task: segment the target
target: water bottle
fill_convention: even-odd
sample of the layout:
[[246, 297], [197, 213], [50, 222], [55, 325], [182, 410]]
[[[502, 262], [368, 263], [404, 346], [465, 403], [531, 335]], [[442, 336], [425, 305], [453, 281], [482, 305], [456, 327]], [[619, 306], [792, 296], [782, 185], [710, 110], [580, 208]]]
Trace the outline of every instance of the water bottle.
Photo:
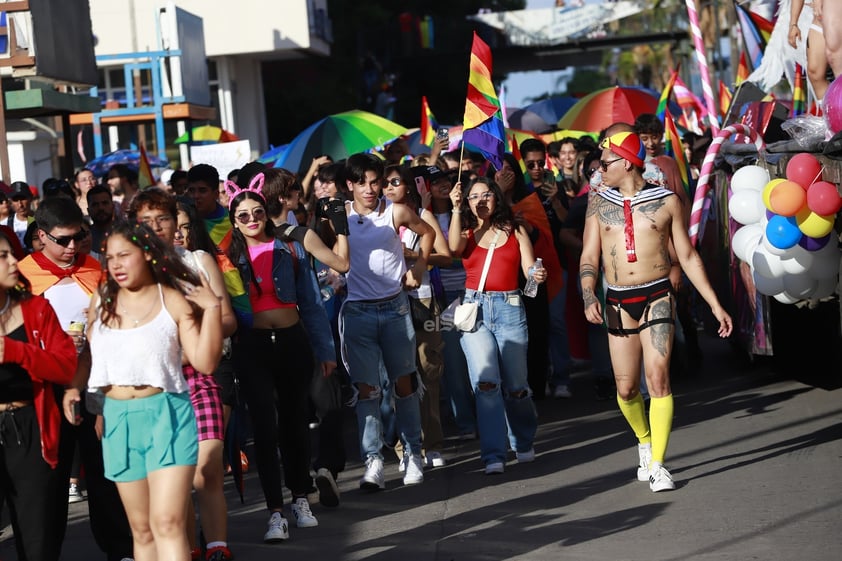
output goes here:
[[523, 290], [523, 295], [527, 297], [534, 298], [537, 294], [538, 286], [539, 282], [535, 281], [532, 274], [535, 270], [543, 268], [542, 258], [539, 257], [534, 264], [529, 270], [529, 275], [525, 286]]

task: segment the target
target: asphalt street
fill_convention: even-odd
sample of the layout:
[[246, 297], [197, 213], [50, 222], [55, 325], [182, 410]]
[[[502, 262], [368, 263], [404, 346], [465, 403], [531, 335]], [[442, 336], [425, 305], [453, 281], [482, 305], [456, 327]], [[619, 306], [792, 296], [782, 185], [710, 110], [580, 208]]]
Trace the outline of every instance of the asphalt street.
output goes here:
[[[261, 543], [267, 517], [255, 470], [246, 475], [245, 503], [241, 505], [229, 477], [227, 481], [230, 546], [239, 560], [356, 560], [393, 561], [568, 560], [711, 561], [755, 559], [766, 561], [837, 561], [842, 559], [842, 397], [838, 363], [822, 372], [774, 371], [775, 360], [758, 358], [750, 362], [725, 343], [702, 335], [704, 358], [695, 374], [674, 377], [675, 419], [666, 462], [677, 482], [676, 491], [655, 494], [636, 479], [636, 442], [613, 401], [596, 401], [591, 374], [582, 371], [573, 378], [573, 399], [538, 401], [540, 420], [536, 462], [518, 465], [512, 456], [504, 475], [484, 476], [476, 441], [447, 440], [448, 466], [427, 470], [422, 486], [403, 487], [394, 457], [387, 457], [387, 490], [373, 494], [359, 491], [357, 481], [363, 471], [356, 451], [354, 415], [348, 411], [348, 449], [351, 460], [339, 481], [343, 499], [339, 508], [313, 507], [320, 526], [306, 529], [290, 528], [291, 539], [275, 546]], [[62, 561], [105, 559], [96, 547], [88, 527], [86, 502], [71, 506], [72, 517], [63, 550]], [[17, 561], [8, 527], [0, 538], [0, 561]]]

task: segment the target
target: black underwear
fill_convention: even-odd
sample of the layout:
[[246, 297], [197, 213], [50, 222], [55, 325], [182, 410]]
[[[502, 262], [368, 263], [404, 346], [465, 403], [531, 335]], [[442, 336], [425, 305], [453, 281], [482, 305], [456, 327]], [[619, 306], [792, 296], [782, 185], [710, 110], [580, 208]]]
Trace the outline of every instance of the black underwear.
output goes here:
[[[640, 333], [643, 330], [655, 324], [664, 323], [674, 324], [674, 307], [672, 286], [668, 278], [665, 278], [637, 288], [620, 290], [609, 287], [606, 293], [606, 320], [609, 334], [621, 336], [626, 336]], [[665, 298], [669, 300], [671, 313], [668, 317], [649, 319], [649, 312], [652, 304]], [[637, 328], [629, 329], [623, 327], [621, 316], [623, 309], [636, 321], [642, 321]]]

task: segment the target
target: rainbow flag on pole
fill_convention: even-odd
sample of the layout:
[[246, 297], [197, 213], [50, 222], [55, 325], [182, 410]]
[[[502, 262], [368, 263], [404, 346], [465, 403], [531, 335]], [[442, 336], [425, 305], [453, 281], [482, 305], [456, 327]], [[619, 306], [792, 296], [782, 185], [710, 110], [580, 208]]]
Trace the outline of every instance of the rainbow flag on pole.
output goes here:
[[728, 111], [730, 107], [732, 99], [732, 94], [728, 88], [722, 80], [719, 80], [718, 89], [718, 93], [720, 109], [720, 115], [723, 119]]
[[689, 166], [685, 156], [683, 145], [672, 115], [667, 110], [664, 114], [665, 138], [665, 153], [676, 161], [685, 193], [690, 196]]
[[804, 70], [800, 64], [796, 63], [793, 89], [792, 110], [792, 116], [796, 116], [804, 114], [806, 110], [806, 96], [804, 84]]
[[667, 109], [667, 105], [674, 85], [678, 76], [678, 68], [676, 68], [671, 74], [661, 94], [656, 113], [663, 122], [664, 118], [664, 115]]
[[463, 142], [471, 144], [480, 150], [483, 155], [498, 171], [502, 166], [506, 137], [505, 128], [503, 124], [501, 108], [491, 79], [492, 63], [491, 49], [474, 31], [470, 59], [470, 68], [465, 111], [463, 119]]
[[433, 114], [430, 109], [426, 96], [422, 96], [422, 105], [420, 127], [421, 143], [426, 146], [432, 147], [438, 127], [438, 124]]

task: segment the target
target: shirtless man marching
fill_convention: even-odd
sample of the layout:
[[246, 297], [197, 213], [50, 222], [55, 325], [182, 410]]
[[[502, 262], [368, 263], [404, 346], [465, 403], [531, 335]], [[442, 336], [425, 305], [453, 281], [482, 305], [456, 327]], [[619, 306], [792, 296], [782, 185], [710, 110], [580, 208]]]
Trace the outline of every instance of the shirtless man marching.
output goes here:
[[[638, 136], [629, 132], [619, 132], [606, 138], [601, 145], [603, 151], [600, 163], [603, 181], [609, 188], [592, 195], [588, 206], [580, 266], [580, 274], [586, 318], [595, 325], [603, 322], [602, 305], [595, 295], [601, 259], [608, 286], [606, 293], [606, 319], [609, 335], [609, 349], [615, 377], [619, 407], [638, 439], [639, 465], [637, 474], [640, 481], [649, 481], [652, 492], [675, 489], [672, 477], [663, 464], [673, 420], [673, 403], [668, 370], [673, 349], [675, 302], [669, 276], [671, 265], [670, 240], [681, 266], [719, 322], [719, 337], [729, 337], [733, 322], [721, 305], [706, 275], [702, 261], [690, 242], [680, 201], [673, 192], [647, 183], [642, 178], [645, 150]], [[651, 402], [648, 420], [641, 392], [639, 392], [642, 356]]]

